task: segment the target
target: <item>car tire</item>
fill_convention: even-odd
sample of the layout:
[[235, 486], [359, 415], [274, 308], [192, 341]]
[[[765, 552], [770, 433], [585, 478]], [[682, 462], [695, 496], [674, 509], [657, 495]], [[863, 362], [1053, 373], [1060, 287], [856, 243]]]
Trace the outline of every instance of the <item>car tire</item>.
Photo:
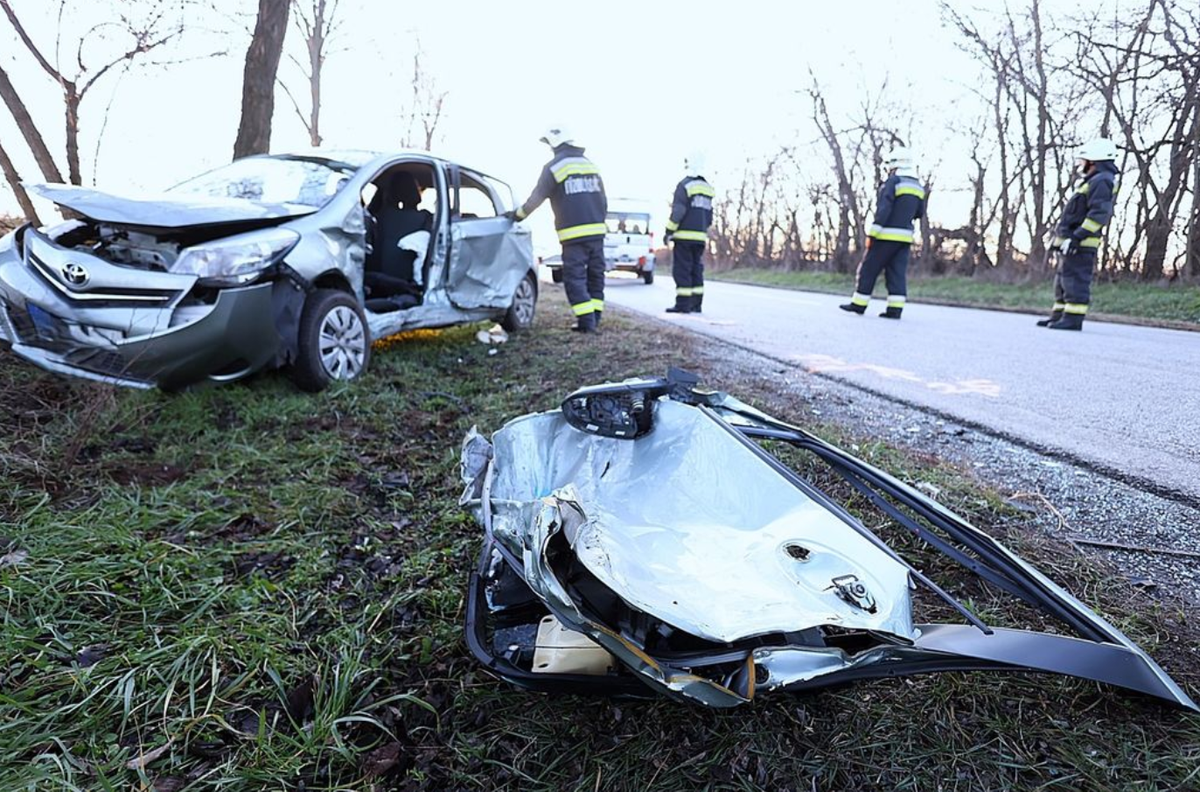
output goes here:
[[642, 273], [642, 278], [645, 285], [652, 285], [654, 281], [654, 270], [647, 270]]
[[552, 283], [559, 284], [563, 283], [564, 276], [561, 268], [553, 268], [550, 270], [551, 276]]
[[297, 358], [292, 366], [292, 378], [299, 389], [310, 392], [321, 392], [336, 380], [348, 381], [361, 376], [369, 364], [371, 347], [370, 333], [361, 307], [352, 295], [338, 290], [318, 289], [309, 295], [303, 309], [299, 326]]
[[529, 272], [522, 280], [515, 291], [512, 303], [500, 322], [503, 329], [509, 332], [517, 332], [529, 329], [533, 324], [536, 309], [537, 293], [536, 277], [533, 272]]

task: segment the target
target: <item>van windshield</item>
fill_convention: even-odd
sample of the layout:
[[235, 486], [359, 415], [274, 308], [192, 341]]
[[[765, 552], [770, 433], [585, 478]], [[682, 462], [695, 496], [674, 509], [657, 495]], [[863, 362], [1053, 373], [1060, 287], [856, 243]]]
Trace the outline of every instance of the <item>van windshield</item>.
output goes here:
[[649, 233], [650, 214], [638, 213], [610, 212], [607, 216], [607, 227], [608, 233], [619, 234], [636, 234], [643, 235]]

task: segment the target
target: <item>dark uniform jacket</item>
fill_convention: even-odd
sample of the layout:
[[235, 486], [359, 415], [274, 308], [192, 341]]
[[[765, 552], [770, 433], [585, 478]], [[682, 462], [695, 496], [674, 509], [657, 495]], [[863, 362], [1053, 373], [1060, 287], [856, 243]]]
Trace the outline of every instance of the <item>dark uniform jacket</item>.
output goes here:
[[1100, 246], [1102, 229], [1111, 220], [1118, 178], [1116, 165], [1110, 161], [1096, 163], [1094, 171], [1080, 182], [1068, 200], [1057, 227], [1057, 245], [1074, 238], [1081, 249], [1094, 249]]
[[914, 220], [923, 216], [926, 202], [926, 191], [917, 179], [908, 175], [893, 174], [882, 185], [878, 195], [876, 211], [873, 222], [868, 231], [869, 238], [884, 241], [892, 241], [911, 244], [914, 238]]
[[524, 219], [549, 197], [555, 217], [555, 224], [560, 242], [568, 242], [605, 236], [606, 231], [607, 201], [602, 180], [597, 167], [583, 155], [585, 149], [565, 143], [554, 150], [554, 157], [544, 168], [530, 197], [516, 213], [517, 220]]
[[672, 235], [675, 241], [699, 242], [703, 243], [707, 241], [707, 232], [712, 223], [714, 190], [703, 177], [685, 177], [675, 189], [671, 214], [666, 226], [667, 232]]

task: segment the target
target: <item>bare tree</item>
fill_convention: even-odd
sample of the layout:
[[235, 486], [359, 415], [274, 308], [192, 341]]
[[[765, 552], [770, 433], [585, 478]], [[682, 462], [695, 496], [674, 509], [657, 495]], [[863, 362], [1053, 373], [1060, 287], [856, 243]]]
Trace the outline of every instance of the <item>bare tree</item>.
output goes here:
[[400, 142], [402, 148], [418, 148], [428, 151], [432, 149], [442, 115], [447, 92], [441, 90], [434, 78], [426, 72], [422, 64], [424, 54], [418, 40], [413, 57], [413, 66], [410, 84], [411, 91], [408, 108], [404, 115], [405, 123], [405, 132]]
[[832, 258], [839, 271], [850, 271], [850, 237], [852, 230], [862, 227], [862, 213], [838, 135], [831, 121], [821, 89], [811, 71], [812, 83], [809, 93], [813, 103], [813, 119], [829, 149], [839, 198], [836, 237]]
[[[38, 65], [62, 90], [65, 114], [65, 150], [69, 183], [82, 184], [79, 150], [80, 107], [84, 99], [100, 80], [115, 69], [127, 68], [137, 59], [165, 44], [183, 33], [182, 17], [172, 13], [173, 5], [167, 2], [157, 2], [151, 5], [146, 18], [136, 20], [130, 15], [119, 15], [116, 20], [95, 25], [80, 37], [75, 52], [75, 72], [71, 75], [51, 61], [29, 35], [8, 0], [0, 0], [0, 6], [19, 39]], [[31, 119], [11, 102], [5, 90], [5, 100], [45, 176], [57, 182], [63, 179], [43, 143], [38, 143]], [[125, 39], [125, 49], [98, 66], [90, 66], [85, 61], [85, 47], [92, 39], [101, 37]], [[60, 0], [58, 11], [60, 23], [67, 7], [67, 0]], [[6, 75], [0, 82], [9, 83]]]
[[279, 81], [309, 135], [311, 146], [318, 147], [322, 142], [320, 127], [322, 75], [330, 41], [335, 35], [340, 25], [338, 13], [339, 0], [292, 0], [291, 16], [294, 27], [303, 38], [305, 53], [304, 62], [289, 54], [289, 59], [303, 72], [309, 87], [308, 114], [304, 113], [299, 102], [283, 80]]
[[270, 146], [271, 128], [274, 111], [274, 88], [288, 23], [291, 0], [259, 0], [257, 19], [245, 61], [240, 122], [233, 153], [234, 159], [267, 152]]

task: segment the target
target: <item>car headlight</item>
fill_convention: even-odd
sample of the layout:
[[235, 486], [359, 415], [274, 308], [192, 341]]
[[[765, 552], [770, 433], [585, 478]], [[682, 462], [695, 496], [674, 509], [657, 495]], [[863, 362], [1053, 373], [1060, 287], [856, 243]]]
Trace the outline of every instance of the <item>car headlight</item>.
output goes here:
[[171, 269], [172, 273], [193, 274], [215, 286], [245, 284], [255, 279], [263, 270], [282, 259], [300, 240], [300, 235], [290, 230], [274, 228], [253, 232], [184, 248]]

